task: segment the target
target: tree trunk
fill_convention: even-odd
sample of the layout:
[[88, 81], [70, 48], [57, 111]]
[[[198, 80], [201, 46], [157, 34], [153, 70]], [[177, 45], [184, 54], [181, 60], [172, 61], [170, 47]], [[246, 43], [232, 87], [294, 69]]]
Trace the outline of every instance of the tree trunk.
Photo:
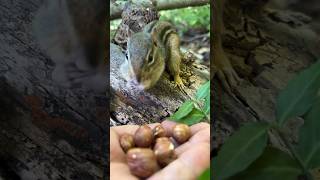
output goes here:
[[103, 175], [103, 168], [108, 166], [105, 153], [107, 147], [103, 146], [107, 139], [106, 129], [108, 125], [106, 119], [108, 102], [105, 94], [96, 94], [78, 89], [67, 89], [59, 86], [51, 80], [51, 74], [54, 67], [53, 61], [41, 51], [32, 33], [32, 20], [42, 1], [38, 0], [23, 0], [11, 1], [1, 0], [0, 15], [0, 97], [0, 179], [48, 179], [101, 179]]
[[[319, 55], [318, 49], [319, 45], [318, 35], [312, 31], [309, 25], [311, 19], [300, 13], [277, 11], [264, 11], [262, 14], [257, 12], [256, 16], [250, 16], [255, 13], [249, 14], [234, 14], [243, 12], [239, 7], [230, 7], [225, 12], [225, 21], [226, 33], [224, 37], [224, 46], [227, 53], [238, 74], [244, 79], [235, 90], [234, 97], [230, 96], [221, 88], [219, 83], [214, 80], [214, 90], [215, 122], [213, 126], [214, 133], [212, 140], [214, 149], [216, 152], [230, 135], [246, 122], [264, 121], [271, 122], [275, 121], [275, 102], [280, 90], [286, 87], [289, 80], [295, 76], [302, 70], [309, 67], [313, 63]], [[293, 141], [297, 140], [297, 133], [298, 127], [304, 122], [300, 119], [295, 119], [288, 126]], [[283, 143], [275, 133], [270, 133], [271, 144], [279, 148], [284, 149]]]

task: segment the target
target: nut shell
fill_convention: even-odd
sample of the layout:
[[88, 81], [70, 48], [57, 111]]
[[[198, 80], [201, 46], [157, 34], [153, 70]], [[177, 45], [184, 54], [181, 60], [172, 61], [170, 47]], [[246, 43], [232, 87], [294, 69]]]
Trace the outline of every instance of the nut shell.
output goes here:
[[125, 151], [123, 152], [127, 152], [127, 151], [135, 146], [134, 139], [132, 135], [130, 134], [126, 134], [128, 133], [121, 135], [120, 140], [120, 144], [122, 148]]
[[153, 132], [154, 138], [165, 137], [166, 137], [166, 132], [164, 128], [160, 125], [158, 125], [154, 127]]
[[146, 125], [143, 125], [142, 127], [141, 125], [135, 133], [134, 137], [134, 141], [137, 147], [150, 147], [152, 145], [154, 137], [153, 138], [153, 133], [150, 127]]
[[170, 140], [169, 138], [165, 137], [161, 137], [156, 140], [156, 143], [154, 147], [154, 152], [156, 156], [158, 163], [163, 167], [167, 165], [173, 161], [177, 158], [177, 156], [174, 150], [174, 145]]
[[157, 164], [157, 160], [155, 155], [153, 151], [151, 149], [147, 148], [133, 148], [129, 150], [127, 154], [127, 162], [130, 170], [133, 175], [135, 175], [139, 177], [145, 178], [150, 176], [154, 173], [159, 170], [159, 165]]
[[184, 124], [179, 124], [175, 125], [172, 132], [173, 132], [172, 134], [175, 140], [181, 144], [187, 141], [191, 136], [191, 131], [188, 125]]

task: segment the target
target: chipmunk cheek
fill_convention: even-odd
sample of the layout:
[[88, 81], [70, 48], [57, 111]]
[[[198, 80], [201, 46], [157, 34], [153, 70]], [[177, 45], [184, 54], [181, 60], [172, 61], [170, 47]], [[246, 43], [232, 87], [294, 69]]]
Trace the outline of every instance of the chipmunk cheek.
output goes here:
[[142, 90], [146, 90], [150, 88], [151, 87], [151, 83], [150, 79], [145, 79], [139, 83], [137, 84], [139, 84], [138, 87], [138, 88]]
[[143, 82], [144, 89], [149, 89], [151, 85], [151, 83], [150, 79], [148, 79]]

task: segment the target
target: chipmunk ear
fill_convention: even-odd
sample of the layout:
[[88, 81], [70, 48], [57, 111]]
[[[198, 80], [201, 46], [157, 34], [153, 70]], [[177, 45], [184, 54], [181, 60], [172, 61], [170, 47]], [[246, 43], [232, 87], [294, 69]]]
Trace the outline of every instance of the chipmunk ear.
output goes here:
[[155, 47], [158, 47], [158, 42], [156, 36], [157, 35], [153, 32], [151, 36], [152, 42]]

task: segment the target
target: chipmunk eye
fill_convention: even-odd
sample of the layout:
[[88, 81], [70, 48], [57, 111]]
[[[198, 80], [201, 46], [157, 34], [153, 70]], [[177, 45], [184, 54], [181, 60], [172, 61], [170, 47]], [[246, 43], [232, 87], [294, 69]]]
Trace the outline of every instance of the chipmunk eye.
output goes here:
[[153, 42], [154, 46], [157, 47], [158, 46], [156, 42], [154, 40]]
[[129, 52], [127, 51], [125, 52], [126, 60], [128, 60], [128, 56]]
[[154, 61], [153, 56], [149, 55], [148, 60], [148, 64], [151, 65]]

